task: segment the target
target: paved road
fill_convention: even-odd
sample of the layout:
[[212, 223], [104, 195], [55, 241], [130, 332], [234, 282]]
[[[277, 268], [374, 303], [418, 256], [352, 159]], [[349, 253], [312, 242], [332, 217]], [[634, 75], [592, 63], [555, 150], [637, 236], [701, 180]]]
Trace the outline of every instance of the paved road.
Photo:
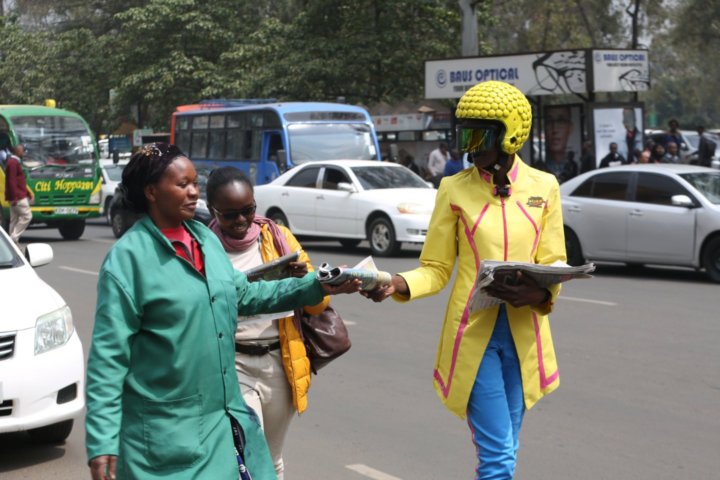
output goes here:
[[[696, 272], [664, 269], [629, 269], [619, 266], [602, 266], [594, 279], [566, 284], [552, 321], [561, 374], [562, 387], [525, 415], [517, 479], [718, 479], [720, 434], [720, 321], [720, 289]], [[287, 479], [403, 480], [472, 478], [474, 452], [466, 424], [446, 411], [436, 398], [431, 383], [431, 372], [447, 291], [435, 297], [403, 305], [390, 301], [377, 305], [357, 296], [339, 296], [332, 301], [349, 323], [354, 348], [314, 378], [309, 410], [293, 423], [286, 448]], [[99, 223], [89, 226], [82, 240], [64, 243], [53, 230], [32, 229], [26, 240], [51, 243], [56, 254], [53, 263], [37, 272], [63, 295], [72, 308], [77, 329], [87, 350], [91, 331], [97, 269], [113, 240], [109, 228]], [[87, 478], [83, 442], [83, 426], [80, 420], [66, 445], [57, 447], [33, 447], [23, 434], [0, 437], [0, 478], [6, 480], [53, 478], [57, 480]], [[365, 247], [346, 252], [332, 242], [303, 242], [313, 261], [352, 264], [370, 253]], [[416, 265], [418, 249], [412, 247], [399, 258], [377, 260], [382, 268], [400, 272]]]

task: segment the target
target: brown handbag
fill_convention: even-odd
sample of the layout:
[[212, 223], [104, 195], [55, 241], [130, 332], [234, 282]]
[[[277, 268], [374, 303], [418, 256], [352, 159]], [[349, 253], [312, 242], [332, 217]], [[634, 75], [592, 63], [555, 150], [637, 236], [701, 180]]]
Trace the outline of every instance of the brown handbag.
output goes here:
[[341, 317], [331, 306], [327, 306], [325, 310], [319, 314], [313, 315], [303, 313], [301, 319], [301, 331], [308, 356], [310, 360], [313, 373], [317, 374], [317, 371], [350, 349], [351, 345], [347, 329]]

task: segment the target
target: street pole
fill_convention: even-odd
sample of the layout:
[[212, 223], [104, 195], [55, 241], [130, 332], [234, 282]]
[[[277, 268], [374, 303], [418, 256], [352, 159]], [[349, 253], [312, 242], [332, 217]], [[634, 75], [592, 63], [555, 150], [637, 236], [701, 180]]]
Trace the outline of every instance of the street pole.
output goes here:
[[462, 40], [461, 53], [463, 57], [467, 57], [478, 56], [478, 41], [477, 37], [478, 33], [476, 11], [476, 7], [480, 2], [480, 0], [458, 0], [462, 14]]

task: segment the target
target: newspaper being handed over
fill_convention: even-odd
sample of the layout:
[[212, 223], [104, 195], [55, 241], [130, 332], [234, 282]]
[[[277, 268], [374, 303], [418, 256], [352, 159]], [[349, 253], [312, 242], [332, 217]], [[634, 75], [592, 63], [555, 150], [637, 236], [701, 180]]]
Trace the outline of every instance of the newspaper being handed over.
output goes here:
[[387, 272], [378, 270], [371, 255], [363, 260], [352, 268], [346, 267], [333, 267], [326, 263], [321, 264], [317, 272], [317, 277], [320, 282], [332, 285], [339, 285], [350, 279], [357, 278], [362, 281], [362, 290], [367, 291], [373, 290], [378, 287], [389, 284], [391, 280], [391, 274]]
[[595, 265], [591, 263], [573, 267], [562, 261], [557, 261], [549, 265], [544, 265], [520, 262], [510, 262], [486, 260], [481, 263], [477, 279], [476, 286], [471, 298], [471, 310], [475, 311], [502, 303], [503, 301], [482, 291], [483, 288], [489, 285], [498, 277], [513, 279], [518, 271], [534, 280], [543, 288], [577, 278], [591, 278], [591, 274], [595, 269]]

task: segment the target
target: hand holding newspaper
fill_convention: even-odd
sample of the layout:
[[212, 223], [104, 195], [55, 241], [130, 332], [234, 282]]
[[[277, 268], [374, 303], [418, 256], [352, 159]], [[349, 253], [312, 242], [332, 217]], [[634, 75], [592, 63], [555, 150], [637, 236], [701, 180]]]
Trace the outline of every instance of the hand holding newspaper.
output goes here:
[[475, 311], [502, 303], [503, 300], [493, 297], [482, 291], [483, 288], [489, 285], [494, 281], [496, 276], [507, 275], [511, 277], [518, 271], [536, 281], [540, 287], [546, 287], [577, 278], [591, 278], [591, 274], [595, 269], [595, 265], [591, 263], [573, 267], [564, 262], [558, 261], [548, 265], [544, 265], [520, 262], [510, 262], [486, 260], [481, 263], [478, 273], [476, 285], [471, 298], [471, 310]]
[[368, 291], [373, 290], [378, 287], [389, 284], [391, 280], [391, 274], [387, 272], [378, 270], [371, 255], [363, 260], [352, 268], [344, 267], [333, 267], [325, 262], [318, 268], [317, 277], [320, 282], [332, 285], [338, 285], [350, 279], [357, 278], [362, 281], [362, 291]]

